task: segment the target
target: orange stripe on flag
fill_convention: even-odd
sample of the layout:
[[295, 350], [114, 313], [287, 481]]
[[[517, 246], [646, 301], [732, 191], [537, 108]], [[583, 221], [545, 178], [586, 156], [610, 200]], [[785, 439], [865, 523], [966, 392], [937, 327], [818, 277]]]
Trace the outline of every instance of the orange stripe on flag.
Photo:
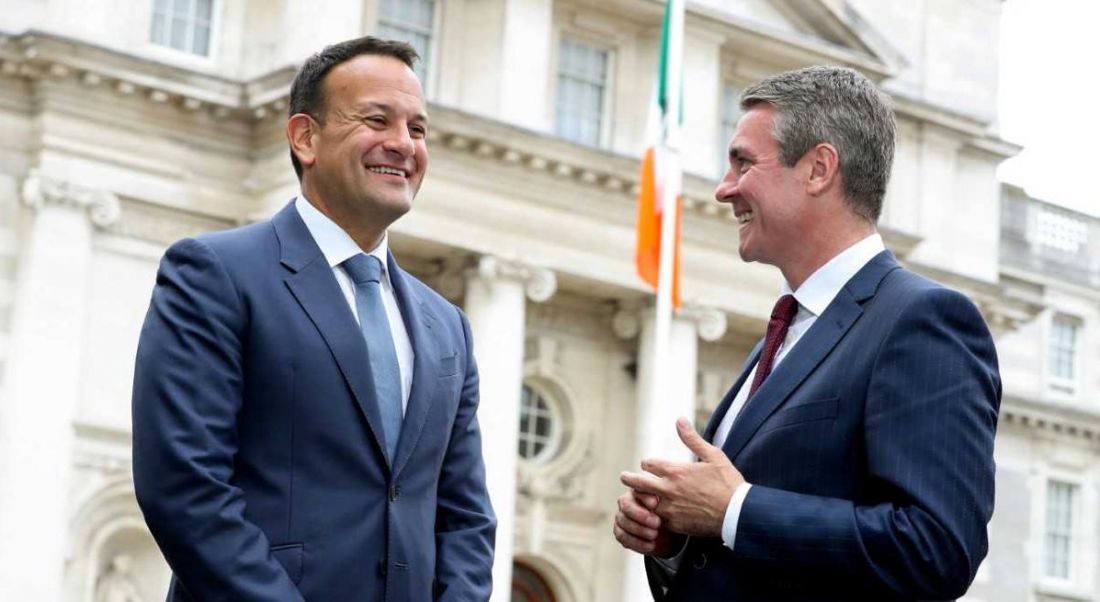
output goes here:
[[[660, 261], [660, 248], [662, 217], [658, 204], [656, 148], [650, 147], [643, 156], [637, 219], [636, 265], [639, 276], [656, 290], [658, 284], [658, 277]], [[678, 196], [676, 207], [676, 215], [672, 283], [672, 306], [677, 309], [681, 308], [680, 276], [680, 225], [682, 199]]]

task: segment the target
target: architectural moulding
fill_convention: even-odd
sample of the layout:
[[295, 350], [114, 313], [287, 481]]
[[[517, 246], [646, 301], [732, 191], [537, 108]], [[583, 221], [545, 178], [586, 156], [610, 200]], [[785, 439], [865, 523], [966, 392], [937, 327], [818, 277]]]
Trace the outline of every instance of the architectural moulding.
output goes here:
[[557, 291], [557, 280], [553, 271], [518, 260], [513, 260], [487, 255], [470, 257], [462, 262], [444, 268], [438, 279], [439, 290], [446, 298], [457, 299], [464, 295], [467, 279], [471, 276], [478, 276], [486, 280], [509, 279], [521, 282], [524, 286], [524, 293], [529, 300], [538, 303], [546, 302]]
[[726, 40], [726, 48], [740, 56], [747, 56], [787, 68], [815, 64], [833, 64], [851, 67], [866, 73], [872, 80], [879, 82], [895, 75], [904, 62], [900, 53], [879, 36], [870, 34], [870, 27], [861, 22], [848, 21], [825, 2], [818, 0], [807, 0], [800, 2], [784, 2], [790, 12], [796, 13], [804, 23], [813, 24], [816, 30], [812, 33], [798, 33], [785, 31], [775, 27], [762, 27], [760, 23], [704, 6], [693, 6], [688, 14], [688, 26], [696, 24], [708, 30], [722, 32]]
[[994, 335], [998, 336], [1016, 330], [1022, 325], [1036, 318], [1044, 308], [1042, 287], [1026, 281], [1001, 274], [998, 283], [987, 282], [919, 263], [909, 263], [907, 267], [968, 296], [978, 307]]
[[101, 228], [107, 228], [118, 220], [121, 212], [119, 199], [114, 195], [105, 191], [87, 188], [43, 174], [36, 168], [29, 171], [22, 188], [22, 198], [25, 205], [37, 211], [48, 205], [64, 205], [87, 211], [92, 223]]
[[[726, 313], [715, 308], [692, 303], [685, 303], [680, 311], [674, 313], [674, 319], [694, 321], [699, 338], [708, 342], [718, 341], [725, 334], [728, 324]], [[612, 317], [612, 329], [617, 336], [623, 340], [634, 338], [640, 333], [642, 320], [654, 320], [652, 303], [647, 300], [640, 303], [636, 301], [621, 301], [619, 307]]]
[[199, 214], [123, 197], [119, 199], [123, 217], [106, 227], [106, 231], [113, 234], [160, 244], [166, 246], [180, 239], [207, 232], [229, 228], [239, 224], [232, 221], [208, 215]]
[[1061, 436], [1083, 440], [1095, 444], [1100, 444], [1100, 413], [1079, 407], [1057, 406], [1048, 402], [1043, 402], [1006, 395], [1002, 401], [1000, 416], [1006, 423], [1019, 425], [1024, 428], [1053, 433]]
[[564, 430], [556, 454], [544, 462], [520, 460], [517, 466], [517, 486], [520, 493], [537, 500], [577, 500], [585, 493], [585, 477], [595, 468], [593, 445], [594, 441], [593, 420], [583, 413], [593, 405], [583, 402], [560, 374], [558, 366], [559, 344], [555, 339], [543, 336], [528, 337], [526, 348], [529, 354], [525, 357], [524, 380], [549, 394], [558, 407], [561, 426]]

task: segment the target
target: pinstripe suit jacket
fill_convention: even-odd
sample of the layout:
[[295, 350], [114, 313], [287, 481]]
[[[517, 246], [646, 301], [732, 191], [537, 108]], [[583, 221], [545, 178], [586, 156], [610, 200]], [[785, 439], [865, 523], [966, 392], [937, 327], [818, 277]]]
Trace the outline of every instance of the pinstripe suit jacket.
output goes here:
[[[945, 600], [963, 595], [987, 551], [986, 527], [994, 506], [993, 447], [1001, 389], [994, 344], [980, 313], [965, 296], [901, 268], [889, 251], [883, 251], [854, 276], [760, 388], [735, 423], [722, 448], [753, 486], [743, 504], [733, 551], [716, 538], [692, 539], [665, 594], [655, 589], [655, 597], [671, 601], [737, 600]], [[761, 351], [757, 344], [739, 378], [717, 408], [703, 434], [709, 440]]]

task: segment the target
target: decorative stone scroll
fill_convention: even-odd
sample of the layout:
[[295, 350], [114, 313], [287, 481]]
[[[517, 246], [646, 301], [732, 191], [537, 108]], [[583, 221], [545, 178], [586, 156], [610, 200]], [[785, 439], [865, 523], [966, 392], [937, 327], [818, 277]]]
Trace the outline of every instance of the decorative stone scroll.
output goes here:
[[84, 187], [43, 174], [37, 169], [31, 169], [23, 184], [22, 198], [25, 205], [37, 210], [51, 204], [60, 205], [86, 210], [92, 223], [101, 228], [109, 227], [118, 220], [121, 212], [119, 199], [113, 194], [106, 191]]

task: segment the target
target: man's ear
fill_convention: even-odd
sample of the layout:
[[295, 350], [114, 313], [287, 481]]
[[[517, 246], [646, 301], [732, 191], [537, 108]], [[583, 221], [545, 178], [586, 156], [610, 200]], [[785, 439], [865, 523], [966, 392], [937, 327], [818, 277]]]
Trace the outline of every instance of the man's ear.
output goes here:
[[834, 146], [827, 143], [819, 143], [806, 154], [802, 159], [809, 162], [809, 177], [807, 183], [807, 192], [814, 196], [820, 195], [840, 182], [840, 163], [839, 156]]
[[286, 127], [286, 134], [291, 150], [303, 167], [312, 166], [315, 161], [316, 156], [315, 141], [320, 126], [314, 118], [304, 113], [296, 113], [288, 119]]

